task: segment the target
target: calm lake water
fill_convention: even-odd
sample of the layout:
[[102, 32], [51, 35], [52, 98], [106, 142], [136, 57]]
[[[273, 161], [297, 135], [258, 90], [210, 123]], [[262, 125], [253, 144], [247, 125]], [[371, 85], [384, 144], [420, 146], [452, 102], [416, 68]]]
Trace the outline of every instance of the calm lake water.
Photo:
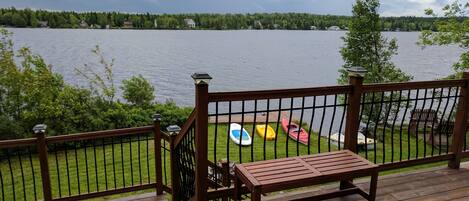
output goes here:
[[[156, 88], [157, 97], [160, 102], [170, 98], [182, 105], [193, 105], [193, 82], [190, 76], [193, 72], [206, 71], [214, 78], [210, 86], [211, 91], [253, 90], [260, 89], [303, 87], [334, 85], [339, 74], [338, 70], [343, 63], [338, 50], [343, 44], [341, 38], [345, 32], [316, 31], [255, 31], [251, 30], [233, 31], [172, 31], [150, 30], [78, 30], [56, 29], [8, 29], [14, 33], [13, 39], [16, 46], [29, 46], [34, 52], [43, 56], [47, 63], [51, 64], [54, 70], [62, 74], [67, 82], [85, 86], [85, 81], [76, 75], [74, 68], [85, 64], [96, 65], [96, 69], [101, 69], [97, 64], [97, 58], [90, 51], [98, 44], [108, 59], [115, 59], [114, 71], [116, 84], [120, 86], [121, 80], [140, 74], [151, 81]], [[445, 76], [451, 74], [451, 64], [458, 60], [461, 50], [454, 46], [422, 48], [415, 44], [419, 36], [419, 32], [391, 32], [384, 35], [397, 38], [399, 46], [399, 54], [393, 58], [395, 64], [404, 71], [413, 75], [416, 80], [427, 80]]]

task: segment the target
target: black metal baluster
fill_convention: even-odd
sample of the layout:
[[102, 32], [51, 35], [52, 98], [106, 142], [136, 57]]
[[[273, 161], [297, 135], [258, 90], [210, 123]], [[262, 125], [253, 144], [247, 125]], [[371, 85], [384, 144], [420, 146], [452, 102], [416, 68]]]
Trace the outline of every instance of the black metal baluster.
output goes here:
[[[217, 144], [218, 127], [218, 102], [219, 101], [215, 102], [215, 120], [214, 137], [214, 163], [216, 163], [218, 162], [217, 157], [217, 148], [218, 142]], [[214, 168], [215, 180], [219, 179], [218, 178], [217, 168]], [[218, 186], [217, 187], [218, 189]]]
[[23, 191], [24, 200], [26, 201], [27, 200], [26, 197], [26, 188], [24, 176], [24, 172], [23, 168], [21, 155], [20, 150], [17, 150], [17, 154], [19, 161], [20, 168], [22, 181]]
[[227, 133], [228, 131], [227, 138], [227, 144], [226, 149], [227, 159], [228, 165], [230, 162], [230, 152], [229, 148], [230, 142], [230, 137], [231, 121], [232, 104], [232, 101], [229, 101], [228, 108], [229, 111], [227, 112], [229, 113], [228, 116], [228, 124]]
[[86, 173], [87, 189], [88, 194], [90, 191], [89, 173], [88, 163], [87, 150], [87, 146], [85, 143], [84, 148], [85, 161]]
[[[451, 120], [452, 115], [453, 117], [453, 112], [455, 107], [457, 104], [457, 100], [459, 95], [459, 91], [460, 91], [459, 87], [456, 87], [454, 98], [454, 101], [451, 107], [451, 108], [450, 112], [446, 121], [446, 126], [444, 127], [448, 127]], [[445, 130], [447, 141], [446, 139], [447, 146], [448, 148], [449, 146], [449, 133], [446, 131], [449, 130], [445, 128]], [[447, 147], [446, 151], [446, 154], [448, 154], [449, 150]]]
[[[348, 95], [346, 94], [344, 94], [344, 102], [342, 114], [341, 120], [338, 133], [339, 133], [339, 137], [338, 139], [340, 143], [340, 138], [342, 132], [343, 126], [343, 125], [345, 118], [347, 103]], [[340, 148], [340, 144], [339, 142], [338, 145], [338, 150], [340, 150], [341, 146]], [[360, 118], [359, 122], [361, 122], [361, 116], [360, 114]], [[365, 141], [365, 148], [366, 146], [366, 139]]]
[[[406, 104], [403, 116], [401, 120], [400, 126], [399, 139], [400, 139], [399, 142], [400, 152], [399, 161], [402, 161], [403, 151], [402, 136], [404, 127], [403, 129], [403, 127], [405, 122], [405, 118], [407, 114], [408, 109], [410, 106], [411, 90], [408, 90], [407, 95]], [[408, 136], [408, 140], [409, 139], [409, 135], [407, 132]], [[408, 149], [408, 152], [410, 152], [410, 149]]]
[[140, 138], [140, 134], [138, 134], [137, 137], [137, 142], [138, 156], [138, 160], [139, 176], [139, 180], [141, 186], [142, 183], [142, 175], [141, 171], [142, 173], [141, 168], [141, 151]]
[[264, 160], [266, 160], [266, 146], [267, 130], [269, 129], [267, 129], [269, 125], [269, 121], [270, 107], [270, 99], [267, 99], [267, 109], [265, 125], [267, 126], [265, 126], [264, 135], [264, 143], [263, 147], [264, 151], [263, 154], [264, 152]]
[[316, 105], [316, 96], [313, 96], [312, 114], [311, 117], [308, 132], [309, 130], [308, 141], [308, 155], [311, 154], [311, 136], [313, 133], [313, 126], [315, 113]]
[[242, 148], [241, 150], [242, 146], [243, 135], [244, 123], [244, 114], [245, 106], [245, 102], [243, 99], [242, 103], [241, 120], [240, 140], [239, 144], [240, 143], [238, 147], [239, 153], [239, 160], [241, 164], [242, 162]]
[[[330, 153], [331, 149], [331, 139], [332, 131], [334, 123], [335, 115], [336, 115], [337, 99], [337, 94], [335, 94], [334, 97], [334, 102], [333, 111], [331, 119], [330, 128], [329, 126], [328, 141], [328, 150]], [[339, 138], [339, 143], [340, 141], [340, 137]], [[340, 136], [340, 132], [339, 135]]]
[[75, 162], [76, 168], [77, 184], [78, 194], [80, 195], [81, 193], [80, 180], [79, 167], [78, 160], [77, 147], [77, 143], [79, 143], [75, 141], [73, 146], [74, 148]]
[[[369, 126], [371, 119], [371, 112], [373, 108], [373, 104], [371, 104], [371, 108], [367, 117], [366, 123], [365, 126], [366, 133], [367, 131], [366, 137], [370, 137], [371, 134]], [[366, 101], [366, 96], [370, 93], [367, 93], [362, 95], [362, 104], [361, 102], [362, 112], [361, 110], [362, 115], [360, 117], [364, 116], [366, 111], [364, 110], [366, 105], [369, 104]], [[365, 158], [368, 159], [368, 148], [366, 148], [365, 151]], [[365, 146], [368, 146], [367, 142], [365, 140]], [[374, 140], [376, 140], [375, 138]], [[374, 99], [374, 96], [373, 97]], [[360, 121], [361, 123], [361, 120]]]
[[130, 135], [129, 138], [129, 154], [130, 152], [129, 156], [130, 160], [129, 159], [130, 163], [130, 168], [131, 182], [131, 186], [134, 186], [134, 180], [133, 175], [134, 177], [133, 173], [134, 175], [133, 169], [133, 165], [132, 150], [132, 139]]
[[[377, 130], [380, 119], [380, 118], [382, 111], [384, 99], [384, 92], [381, 92], [381, 97], [379, 103], [380, 104], [378, 113], [374, 123], [375, 123], [374, 132], [375, 134], [374, 139], [375, 137], [374, 146], [374, 163], [377, 163]], [[384, 136], [382, 136], [383, 139], [381, 140], [385, 141]], [[384, 157], [384, 152], [383, 154], [383, 159]]]
[[56, 167], [57, 173], [57, 179], [58, 185], [59, 197], [62, 197], [61, 190], [62, 186], [61, 185], [60, 170], [59, 166], [58, 157], [57, 149], [58, 151], [57, 144], [55, 144], [54, 149], [55, 147], [55, 152], [54, 150], [55, 156]]
[[276, 129], [276, 133], [274, 145], [274, 158], [277, 159], [277, 142], [279, 131], [280, 120], [282, 115], [282, 111], [281, 106], [282, 108], [282, 100], [283, 99], [279, 98], [279, 104], [278, 115]]
[[[440, 108], [442, 100], [444, 88], [441, 88], [440, 91], [438, 101], [438, 103], [435, 115], [436, 115], [436, 121], [434, 120], [432, 120], [431, 138], [432, 148], [431, 156], [434, 156], [434, 137], [435, 139], [434, 132], [435, 122], [438, 121], [438, 113], [440, 110]], [[441, 145], [441, 140], [440, 143]]]
[[[386, 129], [388, 122], [390, 112], [392, 108], [393, 98], [393, 91], [391, 91], [390, 94], [389, 104], [389, 108], [385, 109], [387, 110], [385, 116], [385, 118], [383, 124], [383, 130], [382, 134], [383, 138], [382, 143], [383, 156], [382, 161], [384, 165], [385, 161], [385, 154], [386, 150], [385, 149], [386, 133]], [[384, 95], [385, 92], [381, 93]], [[382, 101], [384, 101], [384, 96], [383, 99]], [[365, 140], [366, 142], [366, 139]]]
[[[425, 89], [424, 92], [423, 102], [422, 106], [421, 111], [418, 118], [416, 132], [416, 160], [419, 156], [419, 141], [418, 136], [419, 138], [419, 131], [420, 123], [422, 116], [423, 111], [424, 113], [426, 103], [426, 99], [427, 89]], [[424, 143], [424, 150], [425, 148], [425, 139], [423, 139]], [[425, 133], [425, 128], [424, 131]]]
[[[146, 161], [147, 165], [147, 183], [150, 183], [151, 182], [150, 175], [150, 167], [149, 163], [150, 165], [149, 154], [149, 134], [147, 134], [145, 135], [146, 145], [146, 155], [147, 163]], [[156, 140], [155, 138], [154, 140]]]
[[[166, 162], [166, 156], [167, 150], [166, 145], [166, 141], [163, 141], [163, 166], [164, 172], [163, 170], [164, 176], [164, 184], [166, 184], [167, 186], [168, 182], [167, 180], [167, 176], [166, 169], [167, 171]], [[157, 182], [159, 182], [158, 180]], [[218, 116], [217, 117], [218, 119]]]
[[123, 145], [124, 144], [123, 139], [125, 137], [120, 137], [120, 146], [121, 162], [122, 177], [123, 185], [124, 189], [126, 185], [125, 179], [125, 175], [124, 160]]
[[297, 152], [297, 156], [299, 156], [299, 147], [300, 133], [302, 132], [300, 132], [302, 128], [304, 112], [305, 98], [303, 95], [301, 105], [301, 109], [299, 125], [297, 137], [298, 140], [297, 141], [296, 148]]
[[[412, 111], [411, 112], [411, 119], [413, 119], [414, 118], [414, 114], [416, 110], [417, 106], [419, 93], [419, 89], [417, 89], [415, 97], [414, 107]], [[411, 151], [410, 146], [410, 139], [411, 131], [410, 133], [411, 129], [410, 131], [411, 128], [409, 124], [408, 129], [408, 160], [410, 160]], [[416, 138], [417, 144], [416, 148], [417, 150], [417, 154], [418, 152], [418, 137]]]
[[65, 145], [65, 155], [66, 169], [67, 177], [68, 191], [70, 197], [71, 195], [71, 189], [70, 174], [69, 166], [68, 161], [68, 145]]
[[318, 149], [318, 153], [321, 153], [321, 148], [320, 150], [321, 144], [321, 138], [323, 126], [325, 116], [326, 112], [327, 99], [327, 95], [324, 95], [323, 107], [323, 111], [321, 119], [319, 131], [318, 136], [318, 143], [317, 141]]
[[108, 185], [107, 170], [106, 154], [105, 146], [105, 142], [103, 137], [102, 142], [103, 158], [104, 171], [105, 183], [105, 187], [107, 191], [108, 189]]
[[[426, 137], [427, 127], [428, 119], [430, 115], [430, 113], [432, 110], [434, 102], [434, 98], [435, 88], [433, 88], [432, 91], [431, 102], [429, 108], [429, 113], [428, 111], [427, 115], [425, 119], [424, 128], [424, 158], [426, 157], [426, 143], [427, 139]], [[425, 99], [427, 96], [427, 92], [425, 95]], [[432, 129], [431, 132], [433, 132], [432, 130], [434, 129]], [[432, 137], [431, 135], [430, 137]], [[432, 119], [433, 121], [433, 118]], [[431, 134], [432, 136], [432, 133]], [[433, 147], [432, 148], [433, 150]]]
[[[440, 125], [442, 125], [444, 120], [449, 103], [451, 94], [452, 87], [449, 87], [447, 96], [445, 97], [446, 99], [446, 103], [443, 111], [441, 117], [439, 124]], [[441, 141], [442, 141], [441, 131], [440, 133], [439, 131], [439, 142], [440, 140], [439, 149], [439, 155], [441, 155], [442, 145]]]
[[98, 169], [97, 156], [96, 151], [96, 147], [94, 139], [92, 144], [93, 146], [94, 161], [95, 175], [96, 191], [99, 191], [99, 184], [98, 179], [99, 181]]
[[[398, 97], [396, 111], [393, 120], [391, 131], [391, 162], [394, 162], [394, 136], [395, 126], [400, 109], [400, 107], [402, 96], [402, 90], [399, 91], [399, 95]], [[390, 111], [392, 108], [392, 102], [391, 104]]]
[[6, 150], [7, 159], [9, 167], [12, 184], [11, 182], [12, 186], [13, 201], [14, 200], [16, 200], [15, 182], [14, 179], [13, 171], [11, 163], [10, 154], [10, 150]]
[[[289, 150], [288, 148], [290, 128], [292, 126], [290, 126], [292, 122], [293, 111], [294, 103], [294, 99], [295, 98], [291, 97], [290, 102], [289, 116], [287, 132], [286, 137], [286, 156], [288, 159], [289, 155]], [[298, 139], [296, 141], [298, 144]]]
[[116, 171], [115, 162], [115, 152], [114, 141], [114, 137], [111, 137], [111, 141], [112, 147], [111, 145], [112, 159], [113, 174], [114, 184], [114, 189], [118, 188], [117, 187]]
[[[255, 134], [255, 129], [257, 117], [257, 100], [258, 99], [254, 100], [254, 114], [252, 128], [252, 136], [251, 140], [252, 138], [251, 152], [250, 157], [251, 155], [251, 162], [255, 161], [254, 160], [254, 149], [253, 151], [255, 144], [254, 145], [255, 140], [254, 142]], [[265, 159], [265, 149], [264, 150], [264, 161]], [[265, 144], [264, 147], [265, 148]]]
[[[38, 200], [37, 196], [36, 181], [34, 167], [32, 159], [32, 155], [30, 147], [28, 145], [29, 163], [30, 161], [31, 171], [33, 185], [33, 189], [34, 195], [35, 200]], [[2, 185], [2, 196], [3, 194], [3, 180], [0, 184]], [[0, 171], [0, 181], [1, 179], [1, 169]]]

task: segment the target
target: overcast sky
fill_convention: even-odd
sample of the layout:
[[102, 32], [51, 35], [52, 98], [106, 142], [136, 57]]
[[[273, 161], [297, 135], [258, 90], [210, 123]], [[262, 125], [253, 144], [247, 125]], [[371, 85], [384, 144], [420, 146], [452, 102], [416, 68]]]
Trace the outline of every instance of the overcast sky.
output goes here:
[[[320, 14], [345, 15], [351, 15], [351, 10], [354, 0], [0, 0], [0, 7], [32, 8], [37, 9], [60, 10], [89, 11], [110, 11], [133, 12], [168, 13], [242, 13], [265, 12], [300, 12]], [[451, 0], [381, 0], [381, 6], [380, 13], [384, 16], [423, 16], [425, 8], [432, 8], [438, 11]], [[461, 2], [468, 2], [469, 0], [461, 0]]]

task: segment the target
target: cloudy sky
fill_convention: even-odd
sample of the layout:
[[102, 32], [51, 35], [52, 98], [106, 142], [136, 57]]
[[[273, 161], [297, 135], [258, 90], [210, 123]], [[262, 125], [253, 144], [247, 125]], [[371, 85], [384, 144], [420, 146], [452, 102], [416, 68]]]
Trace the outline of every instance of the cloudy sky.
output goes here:
[[[301, 12], [321, 14], [346, 15], [351, 15], [351, 8], [354, 0], [0, 0], [0, 7], [9, 7], [42, 9], [57, 10], [96, 11], [111, 11], [134, 12], [169, 13], [225, 13], [270, 12]], [[451, 0], [381, 0], [381, 5], [380, 13], [384, 16], [423, 16], [425, 8], [431, 8], [439, 10]], [[468, 0], [463, 0], [460, 2], [467, 2]]]

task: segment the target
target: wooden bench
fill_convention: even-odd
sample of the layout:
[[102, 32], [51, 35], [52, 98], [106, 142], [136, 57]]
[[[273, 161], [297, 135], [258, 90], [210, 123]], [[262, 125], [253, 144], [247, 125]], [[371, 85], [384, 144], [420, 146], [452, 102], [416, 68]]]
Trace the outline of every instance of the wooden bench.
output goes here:
[[[244, 183], [251, 193], [251, 200], [256, 201], [261, 200], [261, 194], [290, 189], [337, 181], [343, 181], [340, 190], [315, 196], [309, 199], [319, 200], [328, 199], [353, 194], [359, 194], [368, 200], [374, 201], [376, 193], [378, 174], [378, 166], [350, 151], [344, 150], [313, 155], [303, 156], [241, 164], [235, 164], [235, 198], [240, 200], [241, 194], [241, 187]], [[367, 193], [350, 182], [353, 178], [371, 176], [371, 180], [369, 193]]]

